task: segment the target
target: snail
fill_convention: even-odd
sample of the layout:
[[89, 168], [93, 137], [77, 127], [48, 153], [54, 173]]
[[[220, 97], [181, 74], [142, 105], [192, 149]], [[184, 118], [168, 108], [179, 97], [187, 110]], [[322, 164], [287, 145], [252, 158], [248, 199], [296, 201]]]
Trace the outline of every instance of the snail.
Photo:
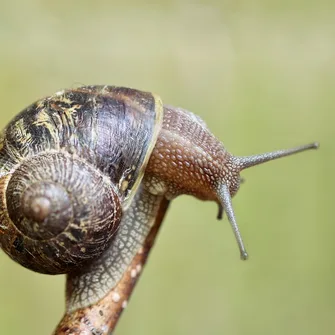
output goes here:
[[0, 138], [0, 246], [11, 258], [26, 268], [45, 274], [70, 273], [71, 288], [67, 303], [68, 312], [94, 304], [119, 282], [132, 260], [141, 248], [153, 225], [162, 199], [171, 200], [182, 194], [192, 195], [199, 199], [213, 201], [218, 204], [218, 219], [225, 213], [233, 229], [242, 259], [247, 259], [248, 255], [237, 224], [232, 204], [232, 197], [238, 192], [241, 180], [240, 172], [245, 169], [268, 161], [318, 147], [317, 143], [256, 155], [239, 157], [231, 155], [214, 136], [200, 118], [187, 110], [163, 104], [160, 98], [154, 94], [124, 87], [106, 86], [85, 86], [74, 89], [64, 90], [35, 102], [20, 113], [6, 126]]

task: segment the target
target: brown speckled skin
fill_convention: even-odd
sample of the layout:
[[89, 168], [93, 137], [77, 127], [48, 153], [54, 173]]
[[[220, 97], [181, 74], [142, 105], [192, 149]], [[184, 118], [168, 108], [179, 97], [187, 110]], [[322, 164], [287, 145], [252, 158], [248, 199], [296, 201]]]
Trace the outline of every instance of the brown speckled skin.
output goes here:
[[237, 192], [239, 185], [239, 172], [232, 163], [232, 156], [226, 151], [221, 142], [216, 139], [208, 129], [203, 121], [192, 113], [180, 108], [168, 106], [164, 106], [163, 125], [151, 156], [145, 173], [154, 176], [160, 183], [162, 189], [167, 188], [163, 191], [168, 199], [172, 199], [176, 196], [182, 194], [187, 194], [192, 195], [202, 200], [212, 200], [218, 202], [217, 193], [220, 186], [220, 182], [225, 181], [230, 187], [230, 192], [232, 196]]

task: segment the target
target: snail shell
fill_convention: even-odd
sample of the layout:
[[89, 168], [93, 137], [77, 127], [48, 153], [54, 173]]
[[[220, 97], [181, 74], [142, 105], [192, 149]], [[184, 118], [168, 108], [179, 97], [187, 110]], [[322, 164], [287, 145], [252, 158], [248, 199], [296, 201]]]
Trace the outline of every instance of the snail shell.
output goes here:
[[126, 210], [142, 179], [145, 167], [155, 144], [162, 120], [162, 104], [159, 98], [152, 94], [131, 89], [109, 86], [87, 86], [76, 89], [59, 92], [54, 95], [38, 101], [23, 111], [6, 127], [0, 142], [0, 245], [9, 256], [22, 265], [35, 271], [50, 274], [67, 273], [79, 267], [84, 263], [100, 255], [110, 244], [120, 223], [122, 212]]

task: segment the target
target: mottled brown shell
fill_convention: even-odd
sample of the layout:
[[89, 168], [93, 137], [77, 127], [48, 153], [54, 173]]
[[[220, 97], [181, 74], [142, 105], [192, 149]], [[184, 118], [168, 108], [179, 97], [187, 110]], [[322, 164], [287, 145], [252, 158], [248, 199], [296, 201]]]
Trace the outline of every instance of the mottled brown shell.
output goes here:
[[162, 104], [160, 99], [152, 94], [127, 88], [108, 86], [88, 86], [70, 90], [62, 91], [36, 102], [17, 115], [4, 131], [0, 141], [0, 245], [4, 251], [21, 264], [36, 271], [47, 273], [58, 273], [67, 272], [90, 259], [98, 256], [109, 244], [119, 224], [122, 210], [127, 208], [141, 180], [147, 163], [156, 141], [162, 120]]

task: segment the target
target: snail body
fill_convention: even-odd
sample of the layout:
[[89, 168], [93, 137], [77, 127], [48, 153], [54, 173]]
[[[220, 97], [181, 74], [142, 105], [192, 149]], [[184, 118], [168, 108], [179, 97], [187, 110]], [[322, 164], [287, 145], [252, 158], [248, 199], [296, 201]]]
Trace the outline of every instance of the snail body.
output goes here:
[[101, 299], [120, 279], [133, 258], [140, 249], [154, 222], [162, 199], [171, 200], [182, 194], [192, 195], [202, 200], [215, 201], [219, 207], [218, 219], [225, 212], [232, 227], [239, 246], [241, 258], [246, 260], [247, 254], [236, 222], [231, 200], [240, 187], [240, 170], [274, 159], [317, 147], [316, 143], [295, 148], [252, 156], [236, 157], [229, 153], [210, 131], [200, 118], [189, 111], [163, 104], [159, 97], [151, 93], [116, 86], [86, 86], [62, 91], [34, 103], [15, 117], [4, 130], [0, 139], [0, 246], [9, 256], [22, 265], [35, 271], [50, 274], [69, 273], [67, 302], [68, 310], [85, 307]]

